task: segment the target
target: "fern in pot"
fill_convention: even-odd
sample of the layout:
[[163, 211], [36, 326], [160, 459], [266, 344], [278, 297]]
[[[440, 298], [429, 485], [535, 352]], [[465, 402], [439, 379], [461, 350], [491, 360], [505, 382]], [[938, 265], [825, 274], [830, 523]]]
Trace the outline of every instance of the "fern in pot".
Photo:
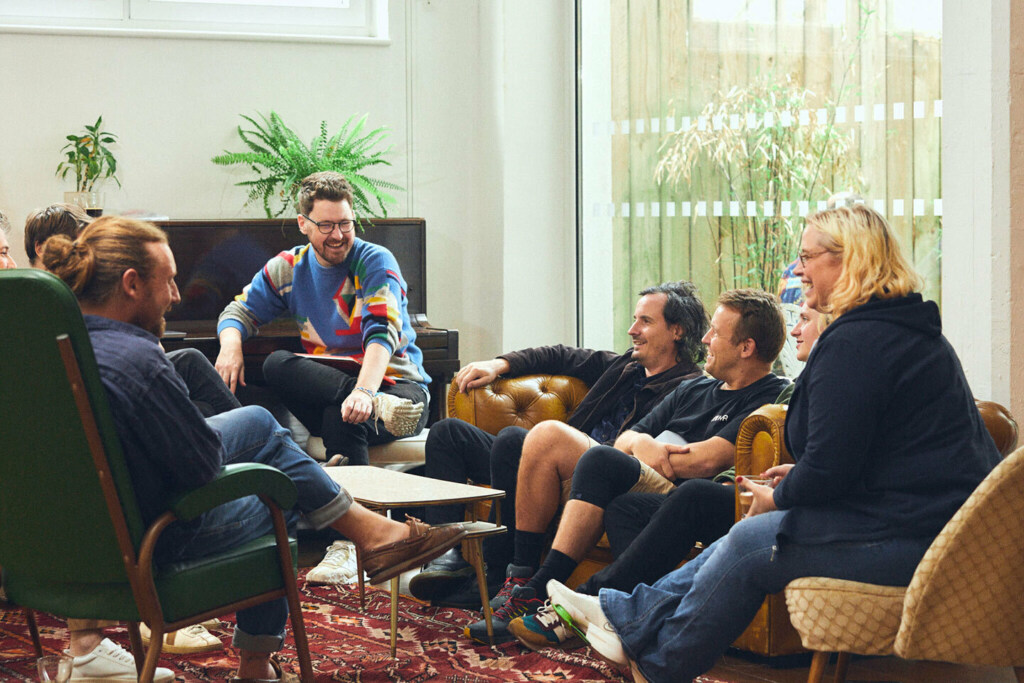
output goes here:
[[259, 119], [241, 115], [251, 128], [238, 127], [238, 133], [248, 152], [226, 152], [211, 159], [216, 164], [225, 166], [239, 164], [250, 167], [257, 177], [236, 184], [248, 188], [247, 204], [261, 202], [268, 218], [278, 217], [294, 209], [301, 180], [312, 173], [320, 171], [335, 171], [343, 174], [352, 186], [354, 197], [353, 210], [357, 216], [387, 217], [387, 205], [397, 203], [391, 192], [403, 190], [399, 185], [366, 175], [365, 171], [375, 166], [391, 166], [386, 157], [392, 147], [378, 148], [388, 134], [385, 126], [364, 132], [367, 115], [350, 117], [336, 134], [329, 136], [326, 121], [321, 121], [319, 133], [308, 145], [271, 110], [269, 116], [258, 114]]

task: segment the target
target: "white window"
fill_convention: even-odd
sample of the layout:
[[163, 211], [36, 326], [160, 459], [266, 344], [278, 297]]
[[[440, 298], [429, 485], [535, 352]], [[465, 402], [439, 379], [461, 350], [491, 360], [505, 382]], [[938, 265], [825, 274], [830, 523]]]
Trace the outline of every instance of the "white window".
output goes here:
[[387, 0], [47, 0], [0, 0], [0, 30], [26, 32], [57, 32], [144, 35], [165, 35], [187, 37], [229, 37], [381, 43], [388, 42]]

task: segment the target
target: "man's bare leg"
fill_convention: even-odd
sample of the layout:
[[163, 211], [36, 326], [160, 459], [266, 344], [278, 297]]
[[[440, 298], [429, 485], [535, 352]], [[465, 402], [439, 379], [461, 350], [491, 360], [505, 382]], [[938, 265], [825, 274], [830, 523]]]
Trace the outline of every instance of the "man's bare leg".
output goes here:
[[[69, 634], [69, 651], [72, 656], [83, 656], [92, 652], [100, 643], [104, 637], [102, 626], [98, 626], [101, 622], [94, 620], [67, 619]], [[112, 624], [117, 622], [108, 622]]]
[[580, 500], [569, 500], [565, 506], [555, 537], [552, 548], [570, 557], [578, 563], [582, 560], [585, 555], [600, 539], [604, 531], [603, 523], [604, 509], [596, 505]]
[[588, 449], [597, 444], [585, 434], [561, 421], [543, 421], [531, 429], [524, 442], [517, 483], [516, 510], [516, 529], [534, 533], [544, 533], [557, 511], [560, 503], [562, 482], [571, 480], [577, 461]]

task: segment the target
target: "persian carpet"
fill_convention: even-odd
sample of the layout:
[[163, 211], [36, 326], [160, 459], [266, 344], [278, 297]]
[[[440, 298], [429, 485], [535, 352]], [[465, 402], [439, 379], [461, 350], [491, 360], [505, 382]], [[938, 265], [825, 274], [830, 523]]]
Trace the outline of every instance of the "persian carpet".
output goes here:
[[[360, 610], [357, 586], [308, 586], [299, 579], [300, 594], [312, 662], [317, 682], [407, 682], [444, 681], [448, 683], [483, 683], [493, 681], [555, 682], [560, 681], [628, 681], [618, 669], [596, 657], [589, 648], [565, 651], [549, 649], [534, 653], [513, 642], [491, 647], [473, 644], [463, 636], [463, 627], [479, 618], [478, 613], [458, 609], [430, 607], [404, 595], [399, 598], [398, 647], [394, 660], [389, 655], [389, 633], [390, 596], [386, 590], [367, 587], [365, 612]], [[229, 614], [213, 632], [228, 646], [224, 651], [207, 654], [183, 655], [162, 654], [159, 665], [173, 669], [178, 681], [224, 681], [233, 675], [238, 660], [229, 645], [234, 616]], [[21, 610], [0, 611], [0, 681], [35, 681], [34, 653]], [[46, 614], [36, 614], [45, 652], [53, 654], [66, 646], [67, 633], [64, 621]], [[279, 658], [286, 670], [300, 671], [290, 632]], [[108, 635], [127, 647], [127, 632], [123, 627], [108, 629]], [[700, 678], [705, 683], [714, 683], [716, 679]]]

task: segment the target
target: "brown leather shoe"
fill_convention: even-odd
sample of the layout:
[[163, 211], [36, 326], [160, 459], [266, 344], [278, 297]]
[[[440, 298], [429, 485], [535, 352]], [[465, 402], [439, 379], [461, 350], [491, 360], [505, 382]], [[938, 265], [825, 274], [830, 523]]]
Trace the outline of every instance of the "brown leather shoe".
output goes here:
[[407, 516], [406, 524], [410, 527], [410, 536], [406, 539], [379, 547], [364, 553], [362, 559], [363, 568], [369, 575], [370, 583], [380, 583], [437, 557], [462, 540], [468, 533], [461, 523], [433, 527], [423, 523], [418, 519]]

